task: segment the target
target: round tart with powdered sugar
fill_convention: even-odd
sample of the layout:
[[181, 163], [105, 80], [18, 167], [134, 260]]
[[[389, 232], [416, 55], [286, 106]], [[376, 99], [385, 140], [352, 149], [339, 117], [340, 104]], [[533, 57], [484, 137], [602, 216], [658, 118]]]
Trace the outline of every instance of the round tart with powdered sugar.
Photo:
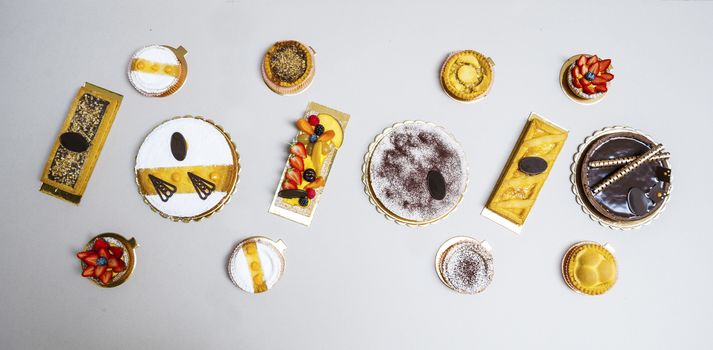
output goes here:
[[446, 216], [457, 206], [466, 190], [468, 179], [468, 168], [464, 152], [457, 140], [444, 129], [431, 123], [419, 122], [407, 122], [396, 125], [385, 132], [374, 148], [370, 159], [368, 173], [371, 192], [374, 198], [394, 219], [408, 223], [432, 223]]

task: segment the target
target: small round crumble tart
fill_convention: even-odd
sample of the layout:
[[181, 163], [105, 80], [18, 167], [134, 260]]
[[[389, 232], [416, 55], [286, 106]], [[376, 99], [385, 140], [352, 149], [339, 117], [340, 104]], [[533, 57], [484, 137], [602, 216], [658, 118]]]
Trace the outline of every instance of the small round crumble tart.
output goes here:
[[164, 45], [149, 45], [138, 50], [133, 54], [128, 69], [128, 73], [129, 81], [136, 90], [143, 95], [151, 97], [163, 97], [168, 96], [178, 91], [184, 85], [187, 75], [188, 69], [185, 57], [187, 51], [181, 46], [175, 48]]
[[587, 105], [596, 103], [603, 99], [606, 94], [614, 76], [611, 72], [613, 68], [611, 65], [611, 59], [600, 59], [597, 55], [583, 54], [579, 54], [569, 58], [563, 65], [560, 72], [560, 84], [565, 95], [575, 102]]
[[82, 276], [88, 278], [95, 284], [101, 287], [110, 288], [120, 285], [126, 281], [132, 274], [136, 263], [136, 258], [135, 249], [139, 246], [134, 238], [127, 239], [119, 234], [113, 233], [103, 233], [92, 238], [77, 255], [81, 262]]
[[638, 228], [652, 221], [662, 212], [670, 198], [672, 189], [670, 153], [650, 137], [640, 131], [626, 127], [615, 126], [602, 129], [586, 139], [579, 147], [571, 167], [570, 181], [577, 201], [590, 218], [609, 228], [622, 230]]
[[315, 74], [314, 55], [314, 49], [294, 40], [276, 42], [268, 49], [263, 60], [262, 69], [262, 74], [265, 84], [274, 92], [281, 95], [292, 95], [297, 94], [305, 90], [311, 83]]
[[228, 272], [231, 280], [236, 286], [245, 291], [251, 293], [260, 293], [265, 292], [273, 287], [283, 274], [285, 267], [285, 261], [284, 252], [287, 248], [282, 240], [273, 241], [265, 237], [256, 236], [250, 237], [240, 242], [236, 247], [230, 257], [228, 265]]
[[442, 244], [437, 253], [435, 263], [436, 271], [441, 281], [448, 287], [460, 293], [467, 294], [477, 294], [485, 290], [491, 284], [494, 274], [494, 260], [491, 247], [486, 241], [479, 241], [469, 237], [460, 236], [449, 239]]
[[611, 289], [616, 282], [618, 275], [616, 261], [608, 245], [603, 245], [593, 242], [580, 242], [570, 247], [565, 254], [562, 261], [562, 273], [565, 283], [572, 289], [577, 292], [588, 295], [599, 295], [604, 293]]
[[393, 221], [410, 226], [422, 226], [434, 223], [448, 216], [462, 200], [467, 188], [469, 176], [467, 162], [464, 151], [456, 139], [442, 127], [424, 121], [406, 121], [385, 129], [370, 146], [365, 158], [362, 180], [365, 186], [365, 192], [378, 211]]
[[196, 221], [209, 216], [218, 211], [229, 201], [236, 188], [240, 172], [239, 156], [229, 135], [219, 126], [211, 121], [200, 117], [184, 116], [171, 119], [160, 124], [147, 135], [136, 156], [135, 175], [140, 194], [151, 208], [162, 216], [171, 220], [187, 222]]
[[491, 59], [476, 51], [472, 50], [465, 50], [450, 54], [444, 62], [441, 69], [440, 78], [441, 84], [445, 92], [451, 97], [460, 102], [471, 102], [484, 97], [489, 91], [491, 87], [493, 79], [493, 71], [494, 63]]

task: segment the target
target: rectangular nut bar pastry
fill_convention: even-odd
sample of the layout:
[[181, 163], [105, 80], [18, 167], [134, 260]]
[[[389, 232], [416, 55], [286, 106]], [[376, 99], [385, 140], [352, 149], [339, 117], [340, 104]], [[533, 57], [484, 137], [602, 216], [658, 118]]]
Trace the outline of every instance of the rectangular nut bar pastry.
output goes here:
[[79, 90], [74, 99], [61, 129], [49, 156], [42, 174], [40, 191], [75, 204], [79, 204], [122, 100], [122, 96], [110, 91], [86, 82]]
[[531, 113], [516, 145], [482, 213], [486, 217], [516, 233], [520, 233], [525, 222], [550, 171], [568, 136], [568, 131], [540, 116], [535, 113]]
[[289, 155], [270, 207], [269, 212], [307, 226], [310, 225], [319, 200], [322, 195], [335, 157], [343, 142], [344, 133], [350, 117], [348, 114], [314, 103], [310, 102], [305, 112], [304, 117], [297, 120], [296, 125], [298, 132], [289, 149]]

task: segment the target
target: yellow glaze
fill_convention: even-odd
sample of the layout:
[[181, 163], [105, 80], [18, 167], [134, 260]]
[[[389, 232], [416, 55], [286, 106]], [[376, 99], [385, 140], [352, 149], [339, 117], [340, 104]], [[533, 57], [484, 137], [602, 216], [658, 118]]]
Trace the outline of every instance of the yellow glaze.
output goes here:
[[165, 64], [151, 61], [144, 59], [136, 58], [132, 60], [131, 69], [133, 71], [140, 71], [145, 73], [154, 74], [161, 74], [176, 77], [180, 76], [181, 70], [180, 65], [175, 65]]
[[237, 169], [232, 165], [214, 165], [212, 166], [198, 166], [178, 167], [156, 168], [146, 168], [137, 170], [137, 176], [143, 195], [153, 195], [157, 194], [154, 186], [149, 178], [149, 174], [172, 184], [177, 187], [176, 193], [191, 193], [196, 191], [187, 173], [190, 172], [198, 176], [215, 184], [215, 191], [222, 192], [228, 192], [233, 184], [235, 178]]
[[463, 101], [471, 101], [487, 93], [492, 83], [492, 68], [488, 58], [477, 52], [472, 50], [466, 50], [454, 54], [449, 57], [444, 64], [441, 74], [441, 81], [446, 92], [454, 98]]
[[260, 293], [266, 291], [268, 289], [264, 279], [262, 268], [258, 254], [257, 244], [253, 241], [244, 243], [242, 247], [246, 258], [247, 265], [250, 271], [252, 277], [253, 283], [253, 288], [255, 293]]
[[594, 243], [584, 243], [575, 246], [565, 255], [563, 270], [565, 281], [574, 289], [588, 295], [598, 295], [606, 292], [615, 284], [617, 277], [617, 265], [614, 257], [611, 252], [601, 245]]

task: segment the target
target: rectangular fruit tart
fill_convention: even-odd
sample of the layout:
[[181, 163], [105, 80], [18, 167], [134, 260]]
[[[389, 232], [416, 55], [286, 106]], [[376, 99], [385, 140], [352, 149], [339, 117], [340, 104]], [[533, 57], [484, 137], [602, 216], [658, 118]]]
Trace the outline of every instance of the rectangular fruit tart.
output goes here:
[[289, 148], [289, 156], [269, 210], [272, 213], [307, 226], [311, 223], [319, 199], [322, 195], [335, 157], [343, 142], [343, 133], [347, 126], [350, 116], [342, 112], [315, 103], [310, 101], [303, 118], [296, 121], [298, 132]]
[[568, 131], [534, 113], [531, 113], [516, 145], [482, 213], [486, 217], [516, 233], [520, 233], [525, 222], [550, 171], [568, 136]]

